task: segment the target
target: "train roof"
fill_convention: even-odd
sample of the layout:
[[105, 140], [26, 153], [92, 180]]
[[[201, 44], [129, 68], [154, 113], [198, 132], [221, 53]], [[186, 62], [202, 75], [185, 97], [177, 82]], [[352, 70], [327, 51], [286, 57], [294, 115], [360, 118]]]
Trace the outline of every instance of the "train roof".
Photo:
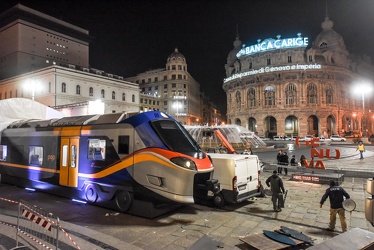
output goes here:
[[72, 126], [90, 125], [95, 124], [108, 124], [119, 123], [124, 120], [134, 115], [138, 114], [137, 112], [135, 113], [116, 113], [97, 115], [76, 116], [70, 117], [64, 117], [59, 119], [39, 120], [34, 119], [17, 121], [10, 124], [7, 128], [16, 128], [39, 127], [49, 127]]

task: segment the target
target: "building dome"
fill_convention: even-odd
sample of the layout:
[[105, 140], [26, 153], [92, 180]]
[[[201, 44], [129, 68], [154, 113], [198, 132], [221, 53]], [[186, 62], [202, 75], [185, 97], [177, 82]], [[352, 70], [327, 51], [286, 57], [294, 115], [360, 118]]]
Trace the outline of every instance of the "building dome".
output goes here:
[[229, 53], [227, 59], [227, 64], [231, 66], [232, 66], [237, 59], [237, 53], [240, 51], [242, 43], [239, 39], [239, 36], [237, 35], [236, 39], [233, 43], [234, 47]]
[[312, 47], [308, 52], [308, 56], [312, 55], [315, 57], [315, 61], [319, 63], [333, 65], [348, 68], [350, 63], [348, 58], [349, 54], [347, 50], [343, 39], [340, 34], [333, 30], [333, 22], [326, 16], [325, 21], [321, 23], [322, 32], [318, 34], [312, 45]]
[[313, 43], [313, 48], [316, 49], [329, 49], [329, 50], [337, 48], [344, 50], [346, 50], [346, 47], [343, 38], [337, 32], [332, 29], [333, 25], [333, 22], [327, 17], [326, 17], [324, 22], [322, 22], [321, 26], [323, 30], [322, 31], [316, 38]]
[[186, 60], [184, 55], [179, 52], [177, 48], [175, 48], [175, 51], [169, 55], [167, 59], [167, 63], [174, 61], [180, 61], [185, 62]]

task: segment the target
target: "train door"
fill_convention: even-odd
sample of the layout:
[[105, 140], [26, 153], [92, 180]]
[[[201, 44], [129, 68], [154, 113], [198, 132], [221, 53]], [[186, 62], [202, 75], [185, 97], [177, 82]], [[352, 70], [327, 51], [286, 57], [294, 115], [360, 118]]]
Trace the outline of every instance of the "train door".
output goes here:
[[60, 173], [59, 184], [65, 186], [74, 187], [78, 187], [78, 173], [79, 151], [79, 138], [75, 138], [61, 137], [60, 160]]

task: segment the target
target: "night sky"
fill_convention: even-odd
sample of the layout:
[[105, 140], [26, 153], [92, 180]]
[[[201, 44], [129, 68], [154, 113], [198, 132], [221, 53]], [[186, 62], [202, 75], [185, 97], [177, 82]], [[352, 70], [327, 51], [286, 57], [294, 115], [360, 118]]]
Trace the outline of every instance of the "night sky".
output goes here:
[[[324, 19], [326, 11], [326, 0], [209, 0], [205, 1], [181, 0], [160, 1], [156, 0], [137, 0], [131, 1], [97, 0], [53, 1], [31, 0], [27, 1], [3, 0], [0, 4], [0, 11], [2, 12], [19, 3], [88, 30], [93, 39], [90, 45], [90, 66], [111, 73], [129, 77], [151, 69], [164, 68], [168, 56], [177, 48], [186, 58], [190, 74], [200, 83], [201, 89], [215, 103], [222, 113], [226, 114], [226, 98], [222, 86], [225, 75], [224, 67], [228, 54], [233, 47], [238, 27], [240, 39], [245, 45], [257, 44], [257, 39], [275, 38], [278, 34], [285, 38], [295, 37], [298, 32], [309, 37], [310, 45], [321, 30], [321, 23]], [[327, 0], [328, 15], [334, 23], [333, 29], [342, 36], [350, 53], [365, 54], [374, 59], [374, 0]]]

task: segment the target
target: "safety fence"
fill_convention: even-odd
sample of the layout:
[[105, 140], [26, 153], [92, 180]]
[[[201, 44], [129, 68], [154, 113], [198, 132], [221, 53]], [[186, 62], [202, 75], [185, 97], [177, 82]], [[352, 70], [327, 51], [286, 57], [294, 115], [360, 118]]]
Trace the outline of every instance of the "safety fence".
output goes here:
[[[8, 202], [17, 203], [18, 207], [17, 220], [16, 224], [2, 222], [0, 223], [12, 227], [16, 227], [16, 248], [21, 247], [21, 240], [23, 245], [28, 244], [39, 249], [62, 249], [67, 248], [81, 249], [68, 233], [61, 227], [59, 219], [57, 216], [25, 201], [21, 200], [18, 202], [0, 197], [0, 200]], [[61, 239], [61, 233], [67, 239]]]
[[310, 182], [315, 183], [328, 184], [330, 180], [334, 180], [337, 184], [341, 184], [344, 180], [345, 175], [342, 170], [338, 168], [333, 166], [325, 169], [324, 170], [316, 168], [309, 168], [287, 165], [274, 164], [265, 166], [265, 171], [278, 170], [278, 168], [282, 168], [282, 172], [284, 173], [286, 168], [288, 173], [292, 180], [297, 181]]

